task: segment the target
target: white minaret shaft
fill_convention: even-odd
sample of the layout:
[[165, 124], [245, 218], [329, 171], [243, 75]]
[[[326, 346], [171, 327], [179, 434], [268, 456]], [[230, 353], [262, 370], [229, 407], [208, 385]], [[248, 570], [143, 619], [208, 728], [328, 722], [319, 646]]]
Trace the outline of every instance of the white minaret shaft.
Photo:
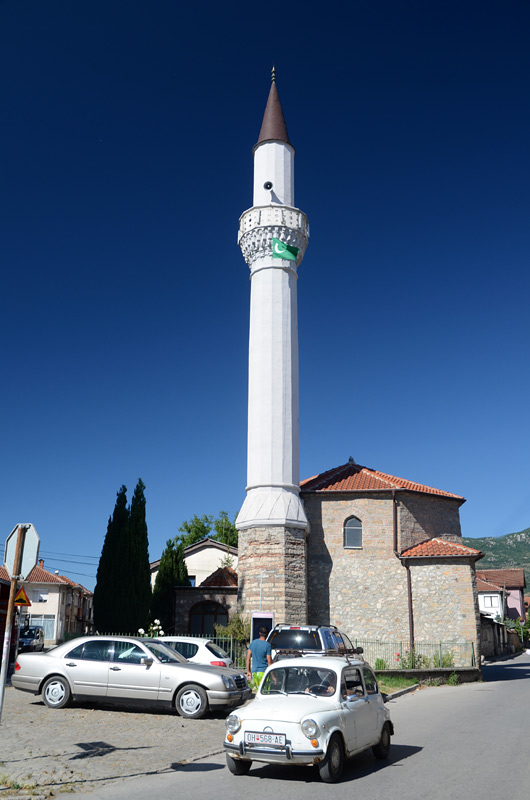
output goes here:
[[[275, 83], [273, 79], [259, 139], [254, 149], [254, 181], [253, 206], [240, 217], [239, 244], [250, 269], [251, 283], [249, 366], [247, 496], [236, 522], [238, 528], [281, 526], [307, 529], [308, 525], [299, 494], [298, 354], [297, 299], [297, 268], [301, 262], [307, 245], [308, 223], [304, 214], [294, 207], [294, 149], [290, 143]], [[298, 250], [294, 259], [273, 257], [273, 239]]]

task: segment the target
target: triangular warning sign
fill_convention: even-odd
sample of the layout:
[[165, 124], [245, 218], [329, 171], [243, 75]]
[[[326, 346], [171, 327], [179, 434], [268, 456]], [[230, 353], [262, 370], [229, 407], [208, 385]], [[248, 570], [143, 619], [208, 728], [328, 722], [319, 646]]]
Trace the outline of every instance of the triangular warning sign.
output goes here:
[[31, 602], [30, 602], [26, 593], [23, 587], [20, 587], [15, 597], [14, 601], [14, 605], [23, 606], [27, 606], [27, 607], [31, 606]]

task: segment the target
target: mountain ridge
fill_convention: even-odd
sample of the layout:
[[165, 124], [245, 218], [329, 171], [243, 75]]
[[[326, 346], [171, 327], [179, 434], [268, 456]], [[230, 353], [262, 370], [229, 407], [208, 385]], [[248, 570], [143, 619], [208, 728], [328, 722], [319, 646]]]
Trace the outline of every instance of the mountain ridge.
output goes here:
[[490, 537], [476, 538], [462, 537], [462, 544], [479, 550], [484, 554], [484, 558], [477, 562], [477, 569], [502, 569], [520, 567], [524, 569], [526, 584], [525, 594], [530, 593], [530, 527], [521, 531], [508, 534], [498, 537]]

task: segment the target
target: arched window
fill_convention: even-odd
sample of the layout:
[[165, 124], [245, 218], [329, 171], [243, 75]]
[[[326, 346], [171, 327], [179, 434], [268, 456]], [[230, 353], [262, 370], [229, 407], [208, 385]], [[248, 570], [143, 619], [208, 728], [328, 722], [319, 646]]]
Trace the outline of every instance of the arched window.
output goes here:
[[357, 517], [353, 516], [345, 521], [343, 530], [344, 532], [344, 548], [353, 549], [358, 549], [362, 548], [362, 522]]
[[203, 601], [193, 606], [189, 613], [189, 632], [193, 634], [215, 634], [214, 624], [226, 625], [228, 621], [228, 613], [226, 609], [218, 603], [211, 601]]

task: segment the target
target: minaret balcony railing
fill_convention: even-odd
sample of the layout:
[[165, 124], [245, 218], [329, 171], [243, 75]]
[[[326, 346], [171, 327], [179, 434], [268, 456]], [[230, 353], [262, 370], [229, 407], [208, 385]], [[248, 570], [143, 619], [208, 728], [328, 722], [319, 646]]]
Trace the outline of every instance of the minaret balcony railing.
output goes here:
[[296, 266], [300, 265], [307, 246], [309, 234], [309, 225], [307, 217], [303, 212], [296, 208], [285, 206], [272, 206], [257, 206], [248, 210], [241, 215], [238, 236], [238, 242], [245, 260], [254, 272], [253, 265], [258, 259], [272, 255], [272, 239], [276, 237], [287, 244], [292, 245], [298, 249], [298, 254], [296, 260]]
[[305, 214], [300, 210], [294, 207], [284, 206], [266, 205], [268, 206], [256, 206], [244, 212], [241, 216], [239, 222], [239, 236], [238, 241], [244, 233], [248, 232], [258, 227], [267, 226], [280, 226], [295, 229], [299, 231], [307, 238], [309, 237], [309, 223]]

